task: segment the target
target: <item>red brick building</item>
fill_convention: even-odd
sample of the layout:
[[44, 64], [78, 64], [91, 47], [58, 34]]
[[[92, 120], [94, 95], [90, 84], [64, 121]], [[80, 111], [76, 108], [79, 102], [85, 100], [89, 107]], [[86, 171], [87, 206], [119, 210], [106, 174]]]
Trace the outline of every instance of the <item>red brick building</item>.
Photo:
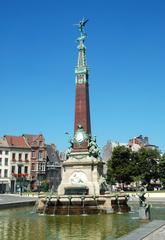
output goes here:
[[32, 189], [35, 189], [40, 183], [40, 181], [44, 180], [46, 177], [46, 164], [47, 154], [45, 140], [43, 135], [41, 134], [36, 135], [28, 134], [23, 134], [23, 137], [31, 149], [31, 167], [30, 171], [32, 183], [31, 185]]

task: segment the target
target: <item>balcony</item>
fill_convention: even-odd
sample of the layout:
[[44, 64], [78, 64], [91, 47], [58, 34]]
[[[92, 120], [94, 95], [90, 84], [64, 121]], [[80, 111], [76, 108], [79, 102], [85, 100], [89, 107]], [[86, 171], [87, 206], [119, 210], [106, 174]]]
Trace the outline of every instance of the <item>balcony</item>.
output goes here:
[[26, 173], [12, 173], [12, 176], [15, 177], [28, 177], [30, 175]]
[[16, 162], [16, 159], [14, 158], [11, 160], [14, 162]]

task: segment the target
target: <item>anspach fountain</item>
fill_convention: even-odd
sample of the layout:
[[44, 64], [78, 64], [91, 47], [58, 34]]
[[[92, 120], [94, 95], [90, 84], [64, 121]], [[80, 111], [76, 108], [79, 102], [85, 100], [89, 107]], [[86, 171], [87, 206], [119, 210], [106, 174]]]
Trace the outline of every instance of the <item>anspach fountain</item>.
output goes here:
[[80, 34], [78, 41], [78, 63], [75, 70], [76, 78], [76, 90], [75, 111], [74, 132], [74, 136], [70, 141], [70, 146], [66, 153], [66, 159], [63, 163], [62, 176], [62, 180], [58, 189], [58, 193], [56, 194], [52, 192], [49, 196], [40, 195], [40, 197], [37, 206], [37, 211], [44, 214], [63, 215], [70, 215], [108, 213], [115, 211], [127, 211], [129, 208], [127, 204], [127, 197], [124, 193], [112, 194], [106, 190], [106, 182], [103, 173], [103, 166], [104, 164], [100, 156], [100, 151], [96, 142], [96, 138], [92, 136], [91, 131], [89, 95], [89, 84], [88, 86], [89, 70], [86, 61], [86, 49], [84, 44], [87, 34], [83, 31], [88, 20], [84, 19], [77, 24]]

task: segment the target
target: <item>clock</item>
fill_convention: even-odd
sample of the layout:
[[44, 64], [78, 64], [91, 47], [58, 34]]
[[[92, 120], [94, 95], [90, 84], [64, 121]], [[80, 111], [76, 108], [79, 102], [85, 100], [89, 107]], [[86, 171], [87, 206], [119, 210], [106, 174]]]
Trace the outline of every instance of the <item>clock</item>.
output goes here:
[[76, 136], [75, 137], [77, 142], [80, 143], [84, 141], [84, 134], [81, 132], [77, 132]]
[[76, 131], [75, 136], [74, 138], [76, 143], [81, 144], [87, 139], [87, 136], [83, 128], [82, 127], [80, 128]]

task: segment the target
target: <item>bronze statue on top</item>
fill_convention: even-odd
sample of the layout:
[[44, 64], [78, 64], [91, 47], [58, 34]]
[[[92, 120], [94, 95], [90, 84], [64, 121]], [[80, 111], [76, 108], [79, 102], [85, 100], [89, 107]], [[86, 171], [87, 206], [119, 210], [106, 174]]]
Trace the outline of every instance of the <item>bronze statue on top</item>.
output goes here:
[[82, 36], [83, 35], [85, 34], [84, 30], [85, 26], [88, 21], [88, 19], [83, 18], [78, 24], [74, 24], [77, 25], [79, 30]]

